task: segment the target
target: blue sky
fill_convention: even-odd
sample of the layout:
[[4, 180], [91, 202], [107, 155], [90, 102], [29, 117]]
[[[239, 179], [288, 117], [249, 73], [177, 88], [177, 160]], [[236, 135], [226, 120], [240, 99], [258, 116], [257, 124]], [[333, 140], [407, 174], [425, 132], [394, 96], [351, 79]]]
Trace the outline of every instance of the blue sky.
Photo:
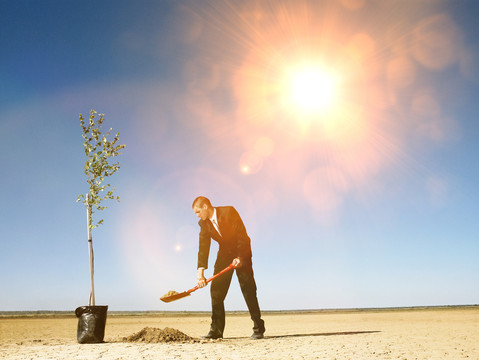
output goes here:
[[[209, 310], [209, 290], [201, 289], [188, 298], [165, 305], [158, 299], [169, 290], [183, 291], [195, 286], [198, 226], [190, 204], [197, 195], [209, 196], [214, 205], [233, 205], [239, 211], [251, 237], [259, 301], [263, 310], [479, 304], [478, 226], [479, 196], [478, 140], [479, 51], [476, 1], [228, 1], [66, 1], [0, 0], [0, 197], [0, 287], [0, 310], [69, 310], [88, 303], [89, 273], [85, 207], [75, 201], [78, 194], [87, 192], [79, 114], [88, 115], [90, 108], [106, 114], [106, 127], [112, 127], [127, 147], [120, 158], [121, 170], [110, 179], [122, 201], [112, 204], [100, 215], [106, 223], [94, 231], [96, 303], [109, 305], [111, 310]], [[307, 68], [306, 80], [319, 72], [334, 85], [328, 88], [314, 87], [292, 93], [294, 76]], [[225, 304], [228, 310], [246, 310], [235, 278]], [[211, 268], [217, 248], [215, 243], [210, 254]], [[312, 98], [308, 108], [303, 100]]]

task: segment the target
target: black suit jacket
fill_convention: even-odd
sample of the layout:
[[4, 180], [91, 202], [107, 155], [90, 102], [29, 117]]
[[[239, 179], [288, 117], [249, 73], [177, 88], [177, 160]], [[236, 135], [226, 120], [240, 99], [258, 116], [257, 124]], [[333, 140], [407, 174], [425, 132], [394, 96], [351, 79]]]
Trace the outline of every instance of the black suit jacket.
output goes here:
[[219, 243], [218, 257], [231, 257], [232, 260], [237, 257], [244, 258], [252, 258], [250, 239], [242, 220], [235, 208], [231, 206], [215, 207], [217, 216], [218, 224], [221, 235], [216, 231], [214, 226], [209, 219], [199, 221], [200, 228], [199, 240], [198, 263], [198, 267], [208, 268], [208, 260], [211, 242], [211, 238]]

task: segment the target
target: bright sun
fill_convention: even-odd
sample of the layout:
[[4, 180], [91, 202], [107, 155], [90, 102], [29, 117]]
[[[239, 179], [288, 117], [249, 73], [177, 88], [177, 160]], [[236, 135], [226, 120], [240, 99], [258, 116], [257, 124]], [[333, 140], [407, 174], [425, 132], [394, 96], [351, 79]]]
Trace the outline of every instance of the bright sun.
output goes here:
[[289, 102], [296, 108], [306, 113], [319, 111], [331, 106], [337, 96], [336, 91], [336, 80], [333, 74], [320, 68], [308, 67], [297, 69], [290, 72], [285, 84], [288, 91]]

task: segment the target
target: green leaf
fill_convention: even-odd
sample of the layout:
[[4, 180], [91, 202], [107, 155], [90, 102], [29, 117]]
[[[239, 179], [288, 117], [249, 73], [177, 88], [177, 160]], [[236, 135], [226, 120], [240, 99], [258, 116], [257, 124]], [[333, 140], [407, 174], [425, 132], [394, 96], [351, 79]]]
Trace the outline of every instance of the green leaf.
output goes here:
[[[119, 197], [114, 195], [115, 188], [108, 184], [103, 184], [106, 178], [114, 174], [120, 168], [119, 162], [113, 163], [110, 162], [112, 158], [119, 155], [119, 150], [125, 148], [125, 145], [116, 145], [119, 140], [119, 132], [114, 136], [112, 141], [108, 140], [113, 129], [111, 127], [106, 133], [102, 133], [102, 128], [105, 118], [103, 113], [98, 114], [95, 110], [91, 109], [88, 121], [85, 120], [82, 114], [79, 115], [80, 124], [82, 129], [82, 137], [84, 141], [84, 152], [86, 156], [86, 160], [84, 164], [84, 172], [87, 177], [87, 183], [90, 189], [88, 198], [82, 195], [77, 196], [77, 201], [81, 201], [86, 205], [92, 207], [90, 220], [92, 220], [94, 212], [93, 206], [98, 212], [107, 208], [101, 204], [105, 200], [115, 200], [119, 201]], [[90, 228], [94, 228], [103, 223], [103, 220], [99, 220], [95, 225], [91, 225]], [[105, 191], [107, 187], [109, 191]], [[94, 223], [90, 221], [90, 224]]]

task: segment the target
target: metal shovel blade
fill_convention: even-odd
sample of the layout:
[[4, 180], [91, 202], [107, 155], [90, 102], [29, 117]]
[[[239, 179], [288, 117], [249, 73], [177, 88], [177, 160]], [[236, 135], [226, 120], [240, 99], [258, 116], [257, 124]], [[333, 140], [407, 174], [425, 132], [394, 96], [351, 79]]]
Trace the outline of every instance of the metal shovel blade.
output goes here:
[[[189, 290], [179, 293], [175, 291], [170, 291], [161, 297], [160, 300], [167, 303], [170, 302], [177, 300], [190, 295], [190, 293], [195, 291], [200, 288], [197, 286]], [[217, 277], [232, 269], [236, 267], [236, 263], [233, 262], [233, 263], [215, 275], [206, 280], [206, 283], [208, 283]]]
[[190, 295], [191, 294], [187, 291], [181, 292], [182, 293], [177, 293], [173, 291], [171, 291], [161, 297], [160, 300], [167, 303], [170, 302], [177, 300]]

